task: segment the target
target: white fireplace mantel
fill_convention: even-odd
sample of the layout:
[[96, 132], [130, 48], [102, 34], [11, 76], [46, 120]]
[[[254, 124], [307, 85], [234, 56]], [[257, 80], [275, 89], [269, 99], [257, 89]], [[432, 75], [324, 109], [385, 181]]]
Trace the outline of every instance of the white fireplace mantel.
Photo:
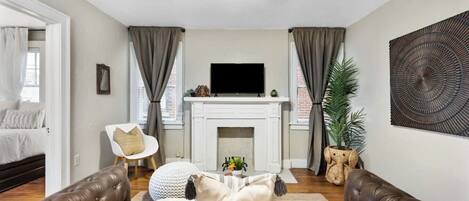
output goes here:
[[201, 102], [220, 103], [279, 103], [288, 102], [290, 98], [286, 97], [185, 97], [184, 100], [186, 102]]
[[281, 107], [283, 102], [288, 102], [290, 98], [284, 97], [185, 97], [183, 101], [191, 103], [191, 160], [199, 169], [207, 171], [213, 171], [217, 170], [218, 136], [218, 128], [223, 127], [249, 127], [254, 128], [254, 165], [255, 171], [266, 171], [278, 174], [281, 170], [282, 124], [281, 114], [282, 115]]

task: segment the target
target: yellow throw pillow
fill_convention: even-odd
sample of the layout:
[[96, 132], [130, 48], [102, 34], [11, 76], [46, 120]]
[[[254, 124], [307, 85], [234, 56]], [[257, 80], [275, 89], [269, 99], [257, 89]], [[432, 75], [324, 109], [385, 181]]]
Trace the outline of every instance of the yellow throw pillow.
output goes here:
[[132, 155], [140, 153], [144, 151], [145, 147], [143, 139], [143, 135], [137, 127], [134, 128], [128, 132], [126, 132], [119, 128], [116, 128], [115, 132], [114, 133], [114, 141], [119, 145], [126, 156]]

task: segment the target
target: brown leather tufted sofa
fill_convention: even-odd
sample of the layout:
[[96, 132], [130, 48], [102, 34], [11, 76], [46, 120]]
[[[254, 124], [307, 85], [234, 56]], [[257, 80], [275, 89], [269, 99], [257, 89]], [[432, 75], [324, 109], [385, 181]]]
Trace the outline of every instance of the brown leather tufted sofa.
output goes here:
[[89, 176], [82, 180], [46, 198], [44, 201], [130, 201], [130, 185], [129, 181], [127, 177], [127, 170], [123, 167], [112, 166], [101, 170], [93, 175]]
[[365, 170], [354, 169], [350, 172], [345, 187], [345, 201], [420, 201], [415, 198], [375, 175]]

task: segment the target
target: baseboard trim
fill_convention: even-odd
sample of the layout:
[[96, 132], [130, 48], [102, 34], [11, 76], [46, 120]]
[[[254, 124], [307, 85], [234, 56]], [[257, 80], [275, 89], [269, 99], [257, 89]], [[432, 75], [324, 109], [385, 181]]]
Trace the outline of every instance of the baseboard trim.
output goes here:
[[290, 159], [291, 163], [291, 168], [307, 168], [307, 160], [305, 159]]
[[[283, 160], [282, 163], [282, 168], [307, 168], [307, 160], [305, 159], [290, 159], [288, 160]], [[190, 159], [184, 158], [166, 158], [166, 163], [177, 162], [190, 162]]]
[[166, 163], [177, 162], [190, 162], [190, 159], [182, 158], [166, 158]]

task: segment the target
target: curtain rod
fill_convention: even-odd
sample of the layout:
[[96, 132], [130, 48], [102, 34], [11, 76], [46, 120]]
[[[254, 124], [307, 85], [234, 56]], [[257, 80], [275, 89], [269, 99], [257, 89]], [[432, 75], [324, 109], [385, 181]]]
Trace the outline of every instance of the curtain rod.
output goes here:
[[41, 28], [26, 27], [24, 26], [1, 26], [0, 28], [27, 28], [29, 32], [30, 31], [44, 31], [47, 29]]
[[24, 28], [29, 29], [29, 27], [21, 26], [0, 26], [0, 28]]
[[[344, 27], [304, 27], [307, 28], [320, 28], [335, 29], [347, 29]], [[294, 27], [288, 29], [288, 33], [294, 32], [292, 31], [296, 28], [303, 28], [301, 27], [295, 27], [293, 28]]]
[[28, 28], [30, 27], [20, 26], [1, 26], [1, 28]]
[[[128, 29], [132, 28], [130, 27], [144, 28], [150, 28], [153, 26], [129, 26]], [[179, 28], [182, 30], [180, 31], [184, 33], [185, 32], [185, 28], [177, 27], [170, 27], [173, 28]]]

